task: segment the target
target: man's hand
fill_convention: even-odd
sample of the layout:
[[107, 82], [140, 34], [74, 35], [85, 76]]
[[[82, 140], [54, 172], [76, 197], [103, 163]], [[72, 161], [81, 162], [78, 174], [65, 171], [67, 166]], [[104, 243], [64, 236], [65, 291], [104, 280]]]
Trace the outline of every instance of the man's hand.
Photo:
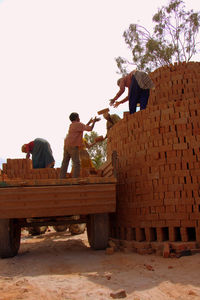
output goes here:
[[95, 143], [100, 142], [102, 142], [105, 138], [103, 136], [99, 136], [95, 138]]
[[117, 102], [115, 102], [113, 106], [115, 107], [113, 108], [116, 108], [122, 103], [119, 101]]
[[97, 122], [101, 120], [101, 118], [100, 118], [95, 116], [94, 120], [92, 121]]
[[30, 153], [29, 151], [26, 155], [26, 159], [29, 159], [30, 157]]
[[109, 102], [110, 102], [110, 106], [112, 106], [114, 104], [115, 100], [114, 99], [110, 99]]

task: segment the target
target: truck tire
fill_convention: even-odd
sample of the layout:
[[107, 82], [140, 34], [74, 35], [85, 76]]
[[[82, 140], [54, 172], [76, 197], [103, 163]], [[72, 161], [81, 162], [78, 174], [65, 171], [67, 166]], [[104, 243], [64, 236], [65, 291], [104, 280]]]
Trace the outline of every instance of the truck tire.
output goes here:
[[91, 248], [95, 250], [102, 250], [106, 248], [108, 244], [109, 234], [109, 217], [107, 213], [101, 214], [93, 214], [88, 216], [87, 227], [87, 234], [89, 243]]
[[16, 256], [18, 252], [20, 245], [21, 232], [21, 228], [19, 225], [17, 220], [15, 219], [0, 219], [0, 257], [3, 258], [7, 258]]
[[53, 226], [53, 227], [56, 232], [62, 232], [67, 230], [68, 226], [69, 225], [57, 225]]

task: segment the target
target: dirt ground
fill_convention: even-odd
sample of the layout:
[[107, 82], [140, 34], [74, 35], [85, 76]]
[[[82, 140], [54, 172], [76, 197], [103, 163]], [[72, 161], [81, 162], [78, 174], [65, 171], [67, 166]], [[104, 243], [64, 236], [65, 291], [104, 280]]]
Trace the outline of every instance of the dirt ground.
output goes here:
[[112, 299], [111, 294], [121, 289], [125, 291], [126, 295], [125, 299], [138, 300], [154, 299], [159, 300], [175, 299], [182, 300], [193, 300], [200, 299], [200, 254], [178, 258], [165, 258], [153, 255], [141, 255], [134, 253], [130, 253], [116, 252], [111, 255], [105, 253], [105, 251], [95, 251], [90, 249], [88, 245], [86, 233], [79, 235], [73, 236], [68, 232], [58, 233], [52, 230], [43, 235], [32, 237], [27, 235], [27, 232], [23, 232], [22, 240], [18, 256], [8, 259], [0, 259], [0, 300], [62, 300], [103, 300]]

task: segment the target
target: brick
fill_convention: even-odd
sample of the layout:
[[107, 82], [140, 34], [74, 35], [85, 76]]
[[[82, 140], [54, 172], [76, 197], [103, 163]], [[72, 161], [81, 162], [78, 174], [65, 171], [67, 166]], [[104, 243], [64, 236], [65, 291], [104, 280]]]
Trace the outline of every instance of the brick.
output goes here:
[[181, 235], [181, 239], [183, 242], [187, 242], [188, 240], [188, 236], [187, 229], [183, 227], [181, 227], [180, 230]]
[[164, 243], [163, 253], [163, 257], [165, 258], [169, 258], [170, 254], [170, 247], [169, 243]]

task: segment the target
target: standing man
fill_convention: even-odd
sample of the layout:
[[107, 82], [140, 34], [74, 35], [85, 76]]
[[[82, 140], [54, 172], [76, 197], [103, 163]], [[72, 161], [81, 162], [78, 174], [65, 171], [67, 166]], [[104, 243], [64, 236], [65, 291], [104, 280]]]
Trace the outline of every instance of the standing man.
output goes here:
[[[153, 81], [151, 79], [145, 72], [135, 70], [130, 73], [124, 77], [120, 78], [117, 82], [118, 85], [120, 89], [119, 91], [114, 98], [110, 100], [110, 105], [112, 105], [116, 108], [119, 105], [129, 100], [129, 108], [130, 114], [132, 114], [136, 112], [137, 103], [140, 103], [140, 110], [141, 110], [145, 109], [148, 103], [148, 101], [150, 93], [150, 89], [154, 87]], [[123, 100], [116, 102], [116, 100], [124, 93], [126, 86], [128, 89], [128, 96], [123, 99]]]
[[26, 158], [30, 158], [30, 153], [32, 156], [33, 169], [40, 168], [47, 168], [54, 167], [55, 162], [50, 145], [48, 141], [44, 139], [40, 138], [36, 138], [35, 140], [27, 144], [24, 144], [21, 149], [23, 151], [22, 152], [26, 153]]
[[69, 118], [71, 122], [70, 127], [69, 125], [69, 130], [64, 142], [64, 152], [63, 159], [61, 167], [60, 176], [60, 178], [66, 178], [66, 174], [68, 167], [70, 159], [72, 159], [73, 167], [73, 172], [72, 177], [76, 178], [80, 176], [80, 164], [79, 153], [79, 149], [83, 144], [83, 131], [92, 131], [93, 128], [96, 122], [100, 120], [99, 118], [90, 119], [90, 120], [86, 125], [80, 122], [80, 119], [78, 113], [74, 112], [70, 114]]

